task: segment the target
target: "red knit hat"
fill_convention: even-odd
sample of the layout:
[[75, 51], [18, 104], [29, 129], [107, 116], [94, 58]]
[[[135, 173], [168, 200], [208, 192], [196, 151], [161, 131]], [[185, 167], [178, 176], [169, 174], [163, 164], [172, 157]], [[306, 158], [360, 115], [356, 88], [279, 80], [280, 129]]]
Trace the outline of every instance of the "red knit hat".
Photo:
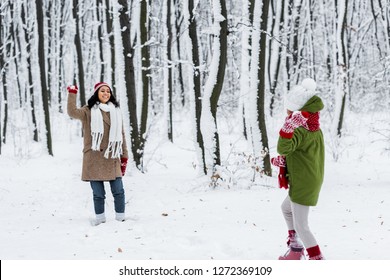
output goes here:
[[103, 82], [99, 82], [95, 84], [94, 89], [94, 94], [100, 87], [105, 86], [107, 86], [110, 90], [110, 91], [112, 95], [112, 90], [111, 88], [107, 83]]

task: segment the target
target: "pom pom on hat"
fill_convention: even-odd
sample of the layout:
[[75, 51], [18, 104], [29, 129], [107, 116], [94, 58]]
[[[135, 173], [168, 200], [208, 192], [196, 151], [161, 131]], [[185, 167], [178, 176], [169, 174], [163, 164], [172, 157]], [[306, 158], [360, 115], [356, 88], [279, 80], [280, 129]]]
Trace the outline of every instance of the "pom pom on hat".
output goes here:
[[306, 89], [310, 91], [313, 91], [314, 92], [317, 86], [316, 82], [313, 79], [309, 78], [305, 78], [301, 83], [302, 86]]
[[300, 85], [294, 86], [288, 94], [286, 95], [285, 100], [285, 108], [291, 111], [298, 111], [305, 105], [307, 101], [315, 95], [315, 91], [317, 86], [315, 81], [311, 78], [307, 78], [302, 81]]

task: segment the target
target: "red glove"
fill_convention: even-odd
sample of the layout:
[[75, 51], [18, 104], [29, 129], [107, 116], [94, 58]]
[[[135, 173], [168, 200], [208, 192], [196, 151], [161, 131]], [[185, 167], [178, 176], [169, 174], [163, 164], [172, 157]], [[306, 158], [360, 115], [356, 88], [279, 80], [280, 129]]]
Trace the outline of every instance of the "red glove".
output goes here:
[[126, 169], [128, 160], [127, 158], [121, 158], [121, 168], [122, 176], [126, 175], [125, 174]]
[[67, 87], [67, 91], [70, 93], [77, 94], [78, 90], [78, 89], [77, 85], [71, 85]]
[[287, 117], [285, 122], [279, 133], [281, 137], [290, 139], [294, 136], [293, 135], [295, 129], [301, 126], [305, 126], [310, 113], [306, 112], [298, 112], [296, 113], [291, 115]]
[[288, 180], [286, 176], [286, 167], [280, 167], [278, 176], [278, 180], [279, 188], [289, 189], [287, 188], [289, 188], [288, 184]]
[[272, 165], [280, 167], [286, 167], [286, 161], [284, 156], [279, 156], [271, 158], [271, 161]]

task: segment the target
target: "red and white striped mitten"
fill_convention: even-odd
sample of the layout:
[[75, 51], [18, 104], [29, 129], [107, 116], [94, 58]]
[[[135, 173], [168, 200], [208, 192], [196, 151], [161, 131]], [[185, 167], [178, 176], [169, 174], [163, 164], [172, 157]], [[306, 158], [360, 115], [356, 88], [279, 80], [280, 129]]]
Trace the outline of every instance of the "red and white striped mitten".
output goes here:
[[271, 161], [272, 165], [279, 167], [286, 167], [286, 160], [284, 156], [280, 156], [279, 154], [279, 156], [271, 158]]
[[275, 166], [279, 167], [278, 182], [279, 188], [289, 189], [288, 188], [288, 180], [286, 176], [287, 172], [286, 165], [286, 160], [284, 156], [279, 156], [271, 158], [271, 163]]
[[307, 112], [297, 112], [287, 117], [285, 122], [279, 133], [280, 136], [284, 138], [290, 139], [294, 136], [293, 135], [295, 129], [301, 126], [305, 126], [308, 118], [310, 114]]

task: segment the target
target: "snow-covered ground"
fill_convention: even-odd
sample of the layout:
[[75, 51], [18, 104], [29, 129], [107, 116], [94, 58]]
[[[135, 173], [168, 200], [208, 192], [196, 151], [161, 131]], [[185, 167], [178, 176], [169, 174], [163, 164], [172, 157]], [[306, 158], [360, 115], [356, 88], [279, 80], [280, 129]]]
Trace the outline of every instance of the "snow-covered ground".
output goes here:
[[[248, 180], [238, 179], [236, 185], [209, 187], [207, 178], [199, 175], [194, 166], [196, 159], [189, 133], [177, 134], [175, 144], [165, 140], [149, 141], [145, 161], [147, 172], [143, 174], [131, 167], [124, 178], [127, 206], [127, 220], [122, 223], [114, 220], [113, 200], [108, 187], [106, 208], [107, 222], [98, 226], [91, 226], [89, 221], [94, 216], [91, 190], [89, 184], [80, 180], [82, 139], [75, 134], [80, 125], [75, 121], [71, 122], [66, 115], [54, 120], [54, 157], [46, 155], [38, 144], [29, 144], [28, 153], [14, 150], [11, 144], [6, 145], [0, 158], [0, 259], [57, 259], [61, 260], [108, 259], [151, 259], [206, 260], [210, 259], [231, 260], [273, 260], [286, 251], [286, 227], [279, 207], [288, 192], [277, 188], [275, 177], [258, 181], [250, 186]], [[311, 227], [327, 259], [334, 260], [388, 260], [390, 249], [390, 155], [384, 152], [387, 144], [378, 133], [373, 133], [370, 128], [379, 123], [368, 116], [365, 120], [354, 121], [349, 128], [353, 136], [344, 138], [339, 160], [333, 162], [331, 148], [327, 146], [326, 176], [318, 206], [312, 208], [310, 216]], [[269, 129], [271, 153], [275, 153], [277, 131], [276, 127]], [[222, 154], [226, 156], [229, 145], [224, 144]], [[231, 142], [239, 147], [240, 140], [230, 138]], [[176, 123], [177, 126], [186, 127], [186, 123]]]

